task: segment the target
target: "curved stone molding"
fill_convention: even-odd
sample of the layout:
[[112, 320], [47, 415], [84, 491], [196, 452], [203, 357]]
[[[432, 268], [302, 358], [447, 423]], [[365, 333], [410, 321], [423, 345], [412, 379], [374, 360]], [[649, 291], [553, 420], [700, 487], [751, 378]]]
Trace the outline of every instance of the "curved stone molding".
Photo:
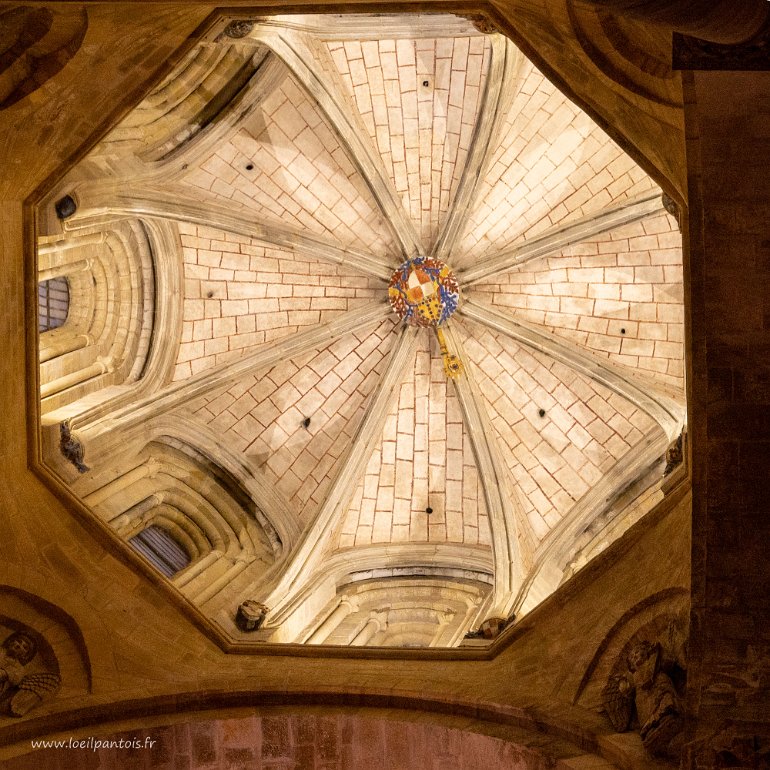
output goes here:
[[[300, 541], [279, 580], [266, 597], [264, 603], [275, 611], [286, 607], [301, 589], [304, 581], [314, 570], [322, 558], [333, 526], [335, 513], [349, 501], [355, 490], [352, 481], [359, 478], [372, 452], [396, 393], [395, 385], [400, 381], [406, 362], [411, 360], [416, 346], [416, 328], [404, 326], [400, 329], [398, 338], [391, 351], [387, 366], [373, 395], [366, 413], [348, 450], [342, 465], [313, 521], [305, 530]], [[269, 616], [268, 625], [272, 624]]]
[[[367, 713], [365, 696], [357, 695], [355, 715], [336, 709], [326, 709], [323, 713], [272, 694], [257, 693], [256, 697], [266, 698], [271, 705], [286, 705], [284, 712], [231, 714], [225, 719], [191, 715], [184, 722], [164, 716], [147, 719], [147, 712], [157, 712], [157, 708], [146, 702], [137, 703], [137, 711], [153, 740], [152, 754], [162, 756], [174, 755], [195, 765], [195, 758], [203, 755], [212, 766], [227, 766], [236, 755], [245, 767], [302, 768], [318, 766], [368, 768], [415, 768], [450, 767], [454, 770], [498, 769], [515, 767], [519, 770], [541, 770], [562, 760], [562, 764], [600, 762], [600, 758], [566, 742], [542, 735], [542, 724], [522, 727], [498, 726], [499, 738], [488, 735], [483, 722], [463, 716], [462, 723], [452, 716], [426, 713], [424, 703], [419, 708], [419, 720], [409, 711], [396, 711], [386, 719], [375, 712]], [[125, 764], [126, 750], [112, 747], [131, 745], [136, 738], [136, 729], [121, 732], [104, 733], [104, 747], [92, 752], [100, 767], [119, 767]], [[27, 753], [20, 758], [31, 767], [49, 767], [57, 752], [52, 749]], [[229, 699], [237, 704], [240, 694]]]
[[[448, 14], [405, 16], [359, 14], [334, 20], [318, 15], [238, 18], [236, 9], [211, 20], [168, 76], [56, 185], [39, 213], [44, 237], [40, 276], [55, 276], [65, 263], [76, 293], [70, 328], [44, 337], [44, 454], [52, 466], [124, 541], [159, 526], [189, 555], [189, 566], [172, 546], [170, 598], [188, 609], [223, 646], [261, 642], [334, 641], [355, 646], [459, 644], [469, 627], [526, 613], [649, 510], [662, 495], [654, 478], [663, 443], [680, 431], [685, 412], [674, 386], [681, 380], [681, 257], [653, 180], [503, 36]], [[469, 361], [462, 376], [448, 386], [432, 339], [418, 348], [413, 330], [398, 328], [378, 290], [404, 256], [427, 255], [425, 238], [453, 264], [464, 295], [457, 315], [438, 335], [441, 352]], [[119, 279], [128, 286], [126, 323], [116, 323], [99, 291]], [[234, 612], [246, 599], [267, 607], [264, 623], [244, 638]], [[70, 449], [81, 476], [63, 461], [51, 431], [66, 420], [82, 443]], [[112, 333], [129, 352], [88, 359], [87, 352]], [[54, 219], [51, 201], [70, 193], [78, 209], [64, 220]], [[389, 591], [413, 596], [397, 617], [385, 605]], [[103, 258], [123, 232], [133, 238], [122, 257]], [[140, 559], [116, 539], [112, 544], [136, 569]], [[476, 290], [508, 299], [486, 305], [472, 298]], [[634, 364], [673, 385], [669, 388], [633, 371]], [[626, 35], [601, 11], [609, 37]], [[153, 558], [152, 532], [137, 543]], [[589, 286], [600, 296], [617, 302], [589, 302]], [[634, 64], [654, 77], [654, 61]], [[558, 47], [562, 28], [543, 43]], [[563, 284], [586, 284], [574, 297]], [[77, 326], [94, 315], [101, 325]], [[558, 18], [568, 31], [566, 5]], [[388, 542], [382, 551], [362, 546]]]
[[[532, 609], [557, 588], [562, 582], [610, 544], [659, 501], [663, 493], [656, 494], [667, 438], [661, 430], [655, 428], [636, 447], [618, 462], [612, 470], [582, 498], [576, 503], [559, 525], [552, 530], [534, 554], [534, 564], [516, 599], [513, 607], [517, 614], [522, 614]], [[641, 504], [630, 506], [630, 500], [641, 497], [639, 493], [646, 490], [652, 493]]]
[[479, 301], [466, 298], [459, 310], [459, 314], [486, 325], [507, 335], [524, 345], [547, 353], [554, 358], [595, 380], [633, 403], [655, 419], [671, 441], [681, 432], [685, 417], [685, 408], [661, 388], [651, 385], [618, 365], [597, 357], [589, 351], [563, 340], [548, 332], [518, 321]]
[[645, 22], [614, 14], [602, 7], [594, 7], [570, 0], [567, 5], [568, 13], [577, 41], [596, 67], [611, 80], [633, 93], [665, 106], [682, 108], [681, 86], [677, 74], [672, 70], [670, 48], [662, 43], [666, 39], [650, 33], [649, 26]]
[[684, 588], [673, 587], [656, 593], [644, 599], [628, 609], [613, 625], [599, 645], [584, 673], [571, 702], [596, 711], [602, 710], [602, 692], [619, 658], [637, 639], [647, 634], [668, 632], [671, 621], [675, 621], [680, 632], [678, 638], [681, 646], [686, 638], [687, 620], [689, 616], [689, 591]]
[[534, 237], [485, 259], [475, 260], [473, 264], [458, 271], [464, 286], [469, 288], [493, 275], [498, 275], [540, 257], [557, 254], [563, 249], [619, 227], [641, 220], [659, 211], [664, 205], [658, 192], [654, 192], [566, 224], [553, 227]]
[[533, 541], [527, 534], [526, 519], [500, 456], [500, 449], [496, 441], [478, 388], [469, 369], [459, 336], [447, 324], [446, 333], [451, 346], [464, 362], [466, 375], [453, 381], [471, 440], [487, 505], [495, 564], [495, 582], [494, 595], [489, 613], [495, 616], [506, 616], [510, 610], [512, 601], [520, 589], [532, 563]]
[[[182, 332], [183, 265], [180, 258], [181, 248], [176, 224], [166, 220], [114, 219], [101, 229], [89, 228], [60, 237], [42, 239], [38, 251], [39, 280], [65, 275], [71, 288], [69, 317], [63, 326], [40, 335], [41, 382], [48, 395], [43, 402], [43, 456], [65, 478], [70, 478], [73, 470], [61, 461], [58, 423], [67, 424], [77, 437], [81, 454], [86, 450], [75, 425], [86, 425], [145, 395], [151, 397], [171, 380]], [[163, 334], [153, 333], [156, 327], [165, 329]], [[107, 262], [115, 257], [115, 263], [108, 267]], [[157, 303], [156, 296], [167, 298]]]
[[196, 46], [164, 81], [151, 92], [130, 115], [110, 132], [83, 168], [75, 173], [75, 180], [81, 175], [88, 176], [87, 170], [90, 164], [112, 167], [115, 175], [124, 176], [129, 172], [134, 178], [164, 180], [178, 176], [207, 153], [236, 125], [242, 122], [287, 74], [284, 66], [264, 48], [209, 44]]
[[81, 697], [91, 690], [91, 666], [84, 639], [75, 621], [59, 607], [36, 595], [9, 585], [0, 585], [0, 720], [22, 717], [53, 698]]
[[352, 581], [340, 587], [336, 596], [319, 614], [300, 638], [310, 644], [317, 644], [425, 647], [454, 646], [474, 620], [488, 590], [487, 583], [477, 584], [438, 574], [421, 576], [416, 569], [411, 576], [406, 574]]
[[[325, 617], [333, 611], [330, 607], [341, 601], [340, 596], [346, 586], [365, 581], [424, 577], [453, 584], [473, 583], [484, 599], [462, 626], [468, 628], [488, 602], [489, 588], [494, 583], [492, 555], [488, 547], [447, 544], [392, 543], [380, 545], [376, 544], [340, 550], [329, 554], [288, 605], [272, 614], [272, 628], [265, 631], [264, 638], [274, 641], [309, 641], [313, 636], [312, 643], [323, 643], [329, 624], [320, 632], [319, 627], [325, 623]], [[454, 637], [461, 638], [461, 630], [457, 629]], [[389, 564], [387, 570], [382, 567], [383, 563]]]
[[290, 248], [336, 264], [345, 265], [357, 271], [387, 281], [398, 264], [393, 260], [386, 260], [358, 249], [342, 248], [324, 239], [306, 232], [300, 232], [290, 227], [262, 221], [247, 208], [236, 204], [226, 205], [211, 197], [189, 198], [167, 188], [132, 186], [131, 190], [117, 189], [114, 181], [104, 185], [86, 185], [80, 189], [81, 209], [66, 225], [68, 231], [108, 224], [117, 218], [135, 216], [184, 222], [212, 227], [251, 237], [267, 245]]
[[0, 11], [0, 95], [0, 111], [12, 106], [37, 90], [60, 71], [75, 55], [82, 45], [88, 26], [88, 16], [85, 8], [47, 7], [21, 5]]
[[366, 181], [402, 249], [403, 257], [413, 256], [424, 252], [416, 227], [406, 213], [392, 182], [385, 172], [371, 142], [362, 131], [357, 130], [336, 80], [321, 68], [301, 37], [286, 30], [265, 29], [257, 28], [251, 35], [279, 56], [305, 90], [312, 95], [333, 126], [343, 146], [347, 148], [350, 157]]
[[169, 436], [160, 436], [149, 441], [137, 437], [122, 457], [101, 470], [81, 479], [75, 487], [100, 518], [107, 522], [121, 539], [127, 540], [154, 524], [169, 533], [188, 555], [191, 564], [172, 577], [171, 582], [196, 604], [203, 605], [215, 598], [214, 607], [231, 604], [244, 580], [263, 580], [281, 552], [282, 545], [276, 531], [239, 482], [214, 459], [206, 456], [196, 447]]
[[231, 450], [211, 427], [191, 421], [189, 414], [180, 415], [173, 413], [159, 417], [142, 426], [141, 434], [148, 440], [177, 443], [195, 449], [195, 454], [208, 463], [214, 462], [220, 473], [230, 478], [230, 485], [234, 484], [242, 490], [238, 495], [245, 510], [252, 514], [265, 531], [276, 559], [285, 558], [299, 537], [300, 527], [296, 514], [288, 505], [282, 495], [249, 465], [243, 456]]
[[81, 237], [42, 239], [38, 249], [38, 267], [41, 280], [65, 275], [69, 286], [70, 305], [67, 321], [59, 328], [43, 333], [40, 340], [40, 378], [43, 415], [50, 415], [48, 422], [66, 419], [83, 410], [85, 403], [76, 404], [80, 399], [101, 400], [100, 392], [110, 387], [139, 380], [145, 368], [150, 351], [155, 309], [155, 272], [150, 242], [141, 222], [124, 220], [99, 233], [84, 233]]
[[527, 60], [509, 39], [496, 34], [491, 43], [491, 59], [486, 80], [479, 120], [475, 127], [471, 145], [464, 169], [449, 212], [432, 251], [432, 256], [446, 260], [453, 252], [467, 222], [473, 197], [488, 168], [494, 149], [497, 145], [502, 127], [517, 89]]
[[333, 340], [346, 333], [362, 329], [388, 316], [391, 311], [384, 300], [362, 306], [360, 310], [354, 310], [331, 321], [298, 333], [290, 337], [256, 346], [239, 359], [212, 367], [189, 379], [171, 384], [154, 394], [146, 395], [87, 424], [79, 425], [82, 438], [88, 448], [93, 441], [100, 451], [113, 451], [121, 446], [120, 431], [136, 428], [147, 421], [158, 417], [183, 402], [203, 396], [220, 388], [223, 380], [235, 379], [244, 374], [261, 369], [267, 369], [288, 358], [304, 353]]

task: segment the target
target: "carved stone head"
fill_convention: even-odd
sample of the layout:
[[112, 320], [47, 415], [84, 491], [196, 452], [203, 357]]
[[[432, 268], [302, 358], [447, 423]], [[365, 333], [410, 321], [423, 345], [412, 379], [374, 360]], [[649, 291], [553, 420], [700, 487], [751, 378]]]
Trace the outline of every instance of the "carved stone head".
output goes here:
[[2, 646], [8, 656], [15, 660], [22, 665], [26, 665], [33, 659], [37, 652], [37, 644], [33, 637], [23, 631], [19, 631], [13, 633], [4, 640]]
[[632, 673], [646, 671], [650, 666], [654, 667], [659, 651], [659, 645], [646, 640], [642, 640], [633, 646], [629, 651], [627, 655], [627, 662], [629, 669]]
[[254, 600], [245, 600], [238, 608], [236, 615], [236, 625], [240, 630], [250, 632], [260, 629], [269, 609], [263, 604]]

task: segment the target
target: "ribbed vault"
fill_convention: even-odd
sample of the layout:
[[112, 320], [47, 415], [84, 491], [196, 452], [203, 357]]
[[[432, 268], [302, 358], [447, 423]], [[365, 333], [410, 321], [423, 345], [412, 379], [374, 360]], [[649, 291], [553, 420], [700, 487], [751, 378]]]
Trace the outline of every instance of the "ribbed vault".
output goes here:
[[[193, 564], [175, 582], [229, 637], [246, 640], [373, 645], [456, 645], [486, 618], [524, 614], [660, 500], [661, 458], [684, 424], [681, 238], [654, 181], [501, 35], [480, 33], [469, 21], [446, 15], [353, 17], [278, 16], [246, 23], [235, 33], [222, 22], [73, 169], [58, 189], [77, 200], [77, 212], [40, 232], [40, 279], [105, 264], [88, 293], [74, 282], [72, 321], [40, 337], [46, 426], [68, 419], [92, 470], [71, 476], [72, 487], [125, 540], [153, 521], [185, 543]], [[433, 332], [402, 325], [386, 303], [388, 278], [406, 258], [438, 257], [455, 270], [461, 293], [459, 309], [442, 329], [463, 375], [448, 379]], [[68, 366], [75, 342], [101, 318], [120, 329], [121, 350], [134, 351], [131, 372], [87, 393]], [[235, 608], [247, 598], [267, 605], [266, 625], [249, 638], [235, 626]], [[99, 303], [121, 270], [136, 277]], [[62, 373], [52, 401], [51, 359]], [[128, 256], [104, 248], [118, 238]]]

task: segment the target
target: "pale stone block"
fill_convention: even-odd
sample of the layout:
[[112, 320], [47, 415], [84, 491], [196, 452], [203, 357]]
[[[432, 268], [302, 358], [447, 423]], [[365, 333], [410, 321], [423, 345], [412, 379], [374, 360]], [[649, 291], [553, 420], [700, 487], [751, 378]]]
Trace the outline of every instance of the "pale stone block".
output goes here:
[[463, 475], [463, 456], [462, 451], [452, 450], [446, 450], [446, 479], [449, 480], [462, 481]]
[[389, 529], [394, 503], [394, 490], [392, 486], [386, 486], [380, 485], [377, 489], [377, 495], [375, 507], [375, 512], [383, 512], [389, 514], [386, 516], [378, 517], [376, 513], [375, 518], [375, 531], [377, 531], [378, 525], [378, 519], [383, 525], [385, 521]]
[[372, 531], [371, 526], [359, 526], [357, 530], [356, 529], [355, 544], [356, 546], [360, 545], [364, 545], [368, 544], [372, 542]]
[[644, 339], [635, 339], [623, 338], [621, 342], [621, 347], [620, 351], [624, 354], [643, 356], [652, 356], [655, 349], [655, 344], [652, 340]]
[[287, 410], [299, 401], [302, 395], [290, 382], [286, 382], [271, 394], [270, 399], [276, 407], [283, 412]]
[[615, 434], [604, 444], [606, 450], [616, 459], [620, 459], [630, 448], [622, 439], [621, 437]]

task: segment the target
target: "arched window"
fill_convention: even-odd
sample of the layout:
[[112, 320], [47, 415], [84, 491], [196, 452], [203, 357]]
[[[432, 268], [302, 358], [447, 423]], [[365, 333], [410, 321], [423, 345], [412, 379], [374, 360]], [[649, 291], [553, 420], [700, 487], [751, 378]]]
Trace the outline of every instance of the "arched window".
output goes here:
[[144, 557], [162, 574], [167, 577], [172, 577], [190, 564], [190, 557], [166, 530], [155, 525], [151, 525], [138, 534], [128, 540], [131, 546]]
[[61, 327], [67, 319], [69, 308], [69, 287], [66, 279], [62, 277], [58, 277], [43, 281], [38, 284], [38, 303], [39, 331], [42, 332]]

